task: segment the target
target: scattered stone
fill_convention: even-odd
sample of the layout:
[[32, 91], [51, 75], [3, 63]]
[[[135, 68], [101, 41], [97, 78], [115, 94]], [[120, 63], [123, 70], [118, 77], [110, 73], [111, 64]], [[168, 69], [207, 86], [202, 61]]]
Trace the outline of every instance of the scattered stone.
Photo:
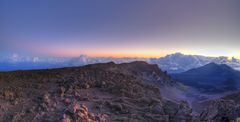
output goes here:
[[200, 120], [203, 121], [214, 121], [218, 122], [222, 121], [226, 122], [229, 121], [235, 121], [240, 114], [240, 110], [234, 102], [235, 101], [230, 100], [226, 100], [218, 99], [219, 100], [215, 100], [211, 101], [205, 111], [203, 111], [200, 115]]
[[43, 102], [48, 105], [49, 105], [51, 101], [50, 98], [50, 94], [46, 93], [48, 94], [44, 94], [43, 98]]
[[14, 100], [16, 96], [14, 92], [7, 90], [3, 92], [3, 96], [5, 100]]
[[59, 90], [60, 96], [63, 97], [65, 93], [65, 89], [62, 85]]
[[71, 99], [67, 98], [64, 100], [65, 105], [70, 105], [71, 103]]
[[72, 122], [72, 120], [70, 116], [66, 114], [64, 114], [63, 117], [62, 122]]

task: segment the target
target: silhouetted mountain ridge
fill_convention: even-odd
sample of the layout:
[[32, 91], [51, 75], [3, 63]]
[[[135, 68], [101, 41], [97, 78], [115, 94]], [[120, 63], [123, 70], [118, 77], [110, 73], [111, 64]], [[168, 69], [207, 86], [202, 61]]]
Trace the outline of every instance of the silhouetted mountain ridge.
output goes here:
[[[157, 64], [161, 69], [170, 73], [179, 73], [187, 71], [191, 69], [200, 67], [212, 62], [219, 64], [226, 64], [236, 70], [240, 70], [240, 60], [233, 57], [229, 61], [228, 57], [221, 56], [217, 57], [212, 57], [197, 55], [187, 55], [180, 53], [173, 53], [175, 54], [171, 54], [164, 56], [166, 57], [154, 58], [149, 58], [125, 57], [121, 58], [107, 57], [90, 57], [86, 55], [82, 55], [78, 57], [60, 58], [62, 57], [48, 57], [28, 56], [24, 55], [14, 54], [7, 56], [1, 56], [1, 53], [0, 56], [0, 66], [3, 65], [0, 68], [0, 71], [24, 70], [29, 69], [36, 69], [53, 68], [57, 68], [73, 66], [81, 66], [91, 64], [101, 63], [114, 62], [117, 64], [124, 63], [128, 63], [136, 61], [143, 61], [147, 62], [151, 64]], [[27, 64], [29, 65], [24, 65]]]
[[235, 90], [239, 88], [240, 80], [240, 72], [233, 69], [227, 65], [223, 64], [210, 63], [208, 64], [198, 68], [192, 69], [183, 73], [175, 74], [171, 75], [175, 78], [173, 79], [180, 81], [185, 84], [203, 90], [201, 91], [216, 92], [222, 92], [228, 90]]
[[194, 74], [209, 75], [217, 75], [215, 74], [219, 75], [220, 73], [220, 75], [224, 74], [225, 75], [234, 74], [238, 71], [233, 70], [232, 68], [225, 64], [218, 64], [214, 63], [210, 63], [201, 67], [192, 69], [187, 71], [181, 74]]

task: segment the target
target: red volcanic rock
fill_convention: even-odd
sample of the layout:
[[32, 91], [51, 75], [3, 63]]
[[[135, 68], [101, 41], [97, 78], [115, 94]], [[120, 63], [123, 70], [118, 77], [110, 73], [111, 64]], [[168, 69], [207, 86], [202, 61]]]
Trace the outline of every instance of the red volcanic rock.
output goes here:
[[43, 97], [43, 102], [48, 105], [49, 105], [51, 101], [49, 97], [50, 97], [50, 94], [45, 94]]
[[64, 100], [65, 105], [70, 105], [71, 103], [71, 99], [67, 98]]
[[75, 101], [69, 106], [68, 107], [66, 111], [65, 109], [65, 113], [64, 113], [62, 121], [65, 122], [69, 122], [70, 120], [70, 122], [74, 121], [79, 122], [93, 122], [97, 121], [101, 122], [105, 122], [107, 120], [104, 117], [104, 116], [96, 114], [89, 112], [87, 106], [84, 105], [79, 103], [80, 102]]
[[218, 122], [222, 121], [226, 122], [231, 121], [235, 121], [236, 119], [240, 114], [240, 112], [237, 106], [234, 101], [230, 100], [217, 99], [219, 100], [215, 100], [209, 101], [209, 105], [206, 108], [200, 115], [200, 119], [203, 121], [220, 121]]
[[72, 120], [70, 116], [66, 114], [64, 114], [63, 117], [62, 122], [72, 122]]
[[[158, 121], [163, 122], [174, 121], [178, 122], [176, 118], [181, 118], [181, 121], [190, 121], [191, 116], [191, 112], [187, 104], [182, 104], [175, 102], [169, 102], [161, 96], [160, 89], [154, 82], [168, 83], [170, 81], [168, 76], [155, 65], [150, 65], [144, 62], [134, 62], [132, 63], [119, 64], [110, 63], [89, 65], [81, 67], [77, 67], [45, 70], [23, 71], [0, 73], [1, 82], [0, 87], [0, 121], [41, 121], [50, 122], [54, 121], [71, 122], [112, 122], [116, 121], [129, 122], [137, 122]], [[11, 104], [12, 101], [16, 101], [17, 97], [17, 104]]]
[[81, 105], [77, 102], [74, 102], [73, 105], [73, 112], [75, 113], [81, 109]]

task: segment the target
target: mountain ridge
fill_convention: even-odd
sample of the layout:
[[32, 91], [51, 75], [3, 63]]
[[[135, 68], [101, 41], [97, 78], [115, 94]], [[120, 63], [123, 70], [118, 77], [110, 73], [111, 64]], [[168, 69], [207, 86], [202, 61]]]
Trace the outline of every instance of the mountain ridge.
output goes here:
[[[165, 57], [155, 58], [123, 58], [101, 57], [90, 57], [86, 55], [82, 55], [78, 57], [69, 58], [45, 57], [39, 57], [23, 56], [15, 54], [12, 55], [12, 56], [0, 58], [0, 65], [4, 65], [5, 67], [0, 68], [0, 70], [22, 70], [31, 69], [31, 65], [33, 70], [34, 69], [55, 68], [67, 67], [76, 66], [81, 66], [89, 64], [101, 63], [114, 62], [118, 64], [123, 63], [127, 63], [135, 61], [143, 61], [147, 62], [151, 64], [156, 64], [163, 70], [168, 72], [169, 73], [177, 73], [184, 72], [191, 69], [203, 66], [209, 63], [213, 62], [219, 64], [226, 64], [231, 67], [237, 70], [240, 70], [240, 62], [237, 58], [233, 58], [229, 61], [228, 57], [211, 57], [196, 55], [185, 55], [181, 53], [177, 53], [173, 54], [167, 55]], [[28, 62], [29, 66], [22, 64], [27, 64]]]
[[192, 69], [182, 73], [172, 75], [174, 79], [183, 83], [183, 84], [191, 86], [196, 88], [205, 89], [203, 88], [208, 89], [205, 91], [213, 92], [213, 93], [218, 91], [218, 89], [220, 93], [222, 89], [223, 90], [222, 92], [226, 90], [235, 90], [239, 89], [240, 79], [240, 72], [233, 69], [227, 65], [226, 64], [222, 64], [210, 63], [201, 67]]

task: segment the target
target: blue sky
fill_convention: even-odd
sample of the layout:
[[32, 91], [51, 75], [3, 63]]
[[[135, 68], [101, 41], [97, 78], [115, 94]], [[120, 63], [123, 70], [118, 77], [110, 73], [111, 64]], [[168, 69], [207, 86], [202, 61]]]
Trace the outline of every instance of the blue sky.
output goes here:
[[200, 54], [214, 56], [224, 55], [227, 56], [239, 56], [240, 48], [238, 45], [240, 45], [240, 4], [238, 0], [213, 0], [209, 1], [177, 0], [168, 1], [132, 0], [121, 0], [117, 1], [109, 0], [89, 0], [85, 1], [69, 0], [43, 0], [39, 1], [15, 0], [2, 0], [0, 3], [0, 39], [1, 43], [0, 47], [0, 51], [5, 53], [12, 52], [30, 53], [36, 55], [65, 56], [77, 56], [83, 54], [94, 56], [110, 56], [123, 57], [127, 56], [140, 57], [159, 57], [169, 53], [180, 52], [191, 54]]

